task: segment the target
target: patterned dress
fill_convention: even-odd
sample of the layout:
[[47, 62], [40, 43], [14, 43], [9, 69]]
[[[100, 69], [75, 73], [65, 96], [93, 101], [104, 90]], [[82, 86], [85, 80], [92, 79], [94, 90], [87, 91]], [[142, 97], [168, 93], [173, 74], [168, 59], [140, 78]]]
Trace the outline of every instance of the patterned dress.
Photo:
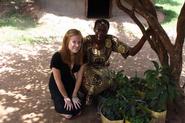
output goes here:
[[129, 49], [129, 47], [125, 44], [119, 41], [118, 40], [115, 36], [109, 35], [106, 36], [103, 47], [100, 48], [102, 49], [98, 49], [92, 46], [95, 40], [95, 35], [90, 35], [86, 37], [84, 41], [84, 56], [85, 61], [87, 64], [87, 66], [84, 71], [84, 79], [82, 84], [82, 88], [86, 91], [88, 95], [96, 95], [100, 93], [104, 90], [108, 88], [110, 84], [109, 84], [111, 79], [110, 78], [108, 67], [109, 62], [108, 61], [112, 51], [119, 53], [121, 53], [123, 57], [127, 56]]

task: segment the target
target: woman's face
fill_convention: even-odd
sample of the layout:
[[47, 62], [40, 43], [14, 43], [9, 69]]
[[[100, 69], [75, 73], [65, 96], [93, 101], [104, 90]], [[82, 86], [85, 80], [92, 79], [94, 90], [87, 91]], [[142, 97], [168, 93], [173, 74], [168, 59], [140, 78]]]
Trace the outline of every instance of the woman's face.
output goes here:
[[102, 40], [106, 37], [108, 29], [107, 29], [106, 25], [101, 24], [97, 24], [94, 31], [95, 31], [96, 36], [98, 40]]
[[76, 53], [80, 50], [81, 46], [82, 40], [81, 36], [77, 35], [75, 35], [70, 38], [68, 47], [71, 52], [72, 53]]

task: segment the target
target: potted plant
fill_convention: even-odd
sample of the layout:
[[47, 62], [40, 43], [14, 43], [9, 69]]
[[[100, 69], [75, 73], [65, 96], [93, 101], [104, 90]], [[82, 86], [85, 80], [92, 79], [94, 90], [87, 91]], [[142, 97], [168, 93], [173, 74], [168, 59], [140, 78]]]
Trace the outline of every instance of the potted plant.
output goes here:
[[114, 123], [123, 122], [123, 121], [127, 123], [142, 123], [150, 121], [150, 118], [148, 113], [143, 110], [141, 110], [138, 104], [146, 105], [141, 103], [144, 103], [138, 95], [138, 91], [135, 90], [133, 84], [133, 79], [136, 79], [136, 77], [130, 79], [121, 72], [123, 71], [118, 71], [120, 72], [115, 73], [113, 78], [112, 81], [113, 82], [112, 86], [113, 87], [106, 91], [105, 91], [103, 95], [105, 98], [101, 106], [101, 112], [102, 122], [105, 123]]
[[[165, 116], [166, 106], [167, 101], [173, 100], [178, 93], [177, 92], [174, 84], [172, 79], [170, 77], [170, 71], [168, 67], [160, 67], [157, 62], [153, 61], [152, 61], [155, 67], [155, 69], [151, 69], [146, 71], [143, 78], [135, 76], [130, 78], [124, 75], [122, 71], [116, 72], [111, 72], [115, 74], [110, 74], [113, 76], [112, 83], [112, 87], [108, 90], [104, 92], [103, 97], [105, 98], [101, 106], [101, 113], [103, 118], [106, 117], [110, 121], [125, 120], [126, 122], [137, 123], [148, 123], [150, 122], [155, 123], [160, 122], [155, 120], [161, 119], [165, 120]], [[106, 123], [108, 122], [107, 120]]]
[[[149, 70], [145, 71], [144, 76], [145, 74], [144, 78], [147, 82], [147, 86], [148, 88], [145, 92], [145, 99], [143, 99], [147, 102], [148, 108], [152, 110], [153, 114], [152, 114], [154, 118], [152, 122], [154, 123], [156, 119], [157, 120], [159, 119], [164, 122], [165, 122], [166, 108], [167, 102], [170, 101], [171, 101], [178, 95], [178, 91], [176, 90], [176, 86], [170, 74], [170, 70], [168, 66], [163, 66], [165, 67], [160, 66], [157, 62], [153, 61], [152, 61], [154, 65], [154, 69]], [[158, 120], [157, 122], [159, 122]]]

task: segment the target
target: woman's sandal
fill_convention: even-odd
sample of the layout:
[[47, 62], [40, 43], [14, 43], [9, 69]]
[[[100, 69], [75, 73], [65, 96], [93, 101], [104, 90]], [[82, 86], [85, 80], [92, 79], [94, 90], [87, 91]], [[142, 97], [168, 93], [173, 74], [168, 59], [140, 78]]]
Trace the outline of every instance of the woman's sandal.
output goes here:
[[66, 114], [60, 114], [64, 119], [62, 120], [70, 120], [72, 117], [72, 115]]

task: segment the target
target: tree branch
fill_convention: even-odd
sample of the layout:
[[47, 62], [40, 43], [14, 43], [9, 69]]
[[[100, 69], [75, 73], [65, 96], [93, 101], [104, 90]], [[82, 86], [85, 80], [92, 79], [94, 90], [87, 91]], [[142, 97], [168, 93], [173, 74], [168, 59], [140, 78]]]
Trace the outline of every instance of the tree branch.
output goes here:
[[143, 25], [137, 18], [135, 15], [134, 11], [135, 9], [135, 4], [134, 7], [133, 6], [132, 11], [127, 8], [122, 4], [120, 0], [116, 0], [116, 1], [118, 8], [122, 10], [128, 14], [139, 27], [144, 35], [145, 31], [145, 29]]
[[173, 46], [168, 36], [162, 27], [159, 23], [157, 19], [158, 18], [156, 18], [151, 14], [147, 12], [144, 12], [142, 9], [141, 12], [143, 15], [142, 15], [148, 22], [150, 26], [155, 32], [159, 37], [165, 48], [172, 56], [173, 54]]
[[185, 25], [184, 27], [185, 23], [185, 2], [181, 10], [180, 14], [178, 18], [177, 25], [177, 35], [175, 43], [175, 49], [182, 49], [183, 47], [184, 40], [185, 36]]
[[[156, 35], [158, 35], [160, 39], [160, 40], [164, 46], [165, 48], [169, 53], [169, 54], [173, 55], [174, 52], [173, 45], [170, 40], [168, 36], [162, 27], [159, 23], [157, 18], [154, 12], [153, 11], [154, 6], [153, 8], [152, 5], [153, 6], [150, 0], [143, 0], [143, 2], [142, 3], [138, 3], [139, 1], [137, 0], [129, 0], [132, 1], [132, 2], [128, 2], [130, 3], [134, 3], [133, 2], [134, 1], [136, 2], [137, 1], [136, 11], [139, 14], [143, 17], [145, 18], [149, 25], [152, 29], [153, 30], [155, 31]], [[146, 6], [151, 6], [151, 7], [150, 8]], [[151, 8], [151, 10], [149, 9]]]

